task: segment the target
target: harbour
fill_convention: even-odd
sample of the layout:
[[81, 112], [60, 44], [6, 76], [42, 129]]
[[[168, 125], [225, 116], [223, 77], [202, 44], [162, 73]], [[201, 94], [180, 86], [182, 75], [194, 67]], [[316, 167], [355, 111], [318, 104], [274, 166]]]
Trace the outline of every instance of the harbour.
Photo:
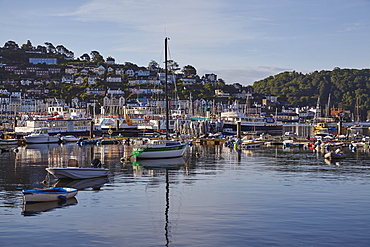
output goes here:
[[[73, 144], [35, 144], [18, 147], [18, 152], [7, 152], [0, 154], [1, 166], [0, 185], [1, 189], [0, 200], [0, 242], [7, 246], [37, 245], [110, 246], [124, 245], [135, 246], [182, 246], [186, 245], [207, 246], [243, 245], [256, 246], [272, 245], [277, 246], [328, 246], [347, 245], [366, 246], [370, 240], [367, 226], [370, 218], [367, 208], [368, 201], [370, 158], [368, 149], [359, 148], [355, 151], [344, 148], [347, 158], [336, 162], [323, 159], [323, 153], [304, 148], [285, 148], [278, 146], [238, 150], [220, 145], [191, 145], [183, 157], [164, 160], [150, 160], [121, 162], [120, 158], [131, 151], [131, 145], [88, 145], [80, 146]], [[93, 158], [101, 159], [103, 166], [109, 169], [109, 176], [97, 179], [63, 181], [50, 177], [45, 169], [51, 165], [67, 163], [70, 158], [76, 158], [81, 166], [88, 166]], [[50, 185], [74, 186], [80, 188], [76, 198], [61, 202], [51, 202], [26, 205], [22, 204], [21, 189], [43, 188], [45, 180]]]

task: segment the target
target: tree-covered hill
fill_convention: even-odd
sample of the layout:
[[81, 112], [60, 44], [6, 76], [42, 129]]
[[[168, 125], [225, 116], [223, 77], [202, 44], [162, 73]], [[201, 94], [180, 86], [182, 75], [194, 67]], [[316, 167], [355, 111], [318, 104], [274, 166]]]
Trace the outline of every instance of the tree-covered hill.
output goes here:
[[295, 72], [284, 72], [267, 78], [254, 83], [253, 87], [256, 92], [271, 95], [277, 95], [280, 102], [287, 102], [294, 106], [311, 106], [316, 105], [318, 98], [321, 106], [325, 108], [330, 94], [330, 107], [339, 109], [355, 111], [356, 107], [356, 102], [358, 102], [358, 108], [363, 117], [370, 108], [370, 69], [344, 69], [336, 68], [332, 71], [317, 71], [307, 74]]

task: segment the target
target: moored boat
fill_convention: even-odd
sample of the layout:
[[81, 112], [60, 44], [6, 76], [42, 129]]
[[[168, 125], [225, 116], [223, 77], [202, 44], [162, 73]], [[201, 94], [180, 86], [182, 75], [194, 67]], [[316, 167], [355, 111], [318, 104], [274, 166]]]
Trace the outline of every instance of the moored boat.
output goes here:
[[78, 161], [74, 159], [70, 159], [68, 162], [68, 166], [66, 167], [50, 167], [45, 169], [51, 174], [58, 179], [84, 179], [101, 177], [108, 176], [109, 169], [101, 168], [101, 161], [98, 159], [94, 159], [91, 163], [91, 167], [78, 167]]
[[166, 118], [165, 116], [166, 124], [166, 140], [150, 140], [144, 145], [137, 147], [133, 148], [132, 154], [138, 159], [153, 159], [172, 158], [179, 157], [183, 156], [187, 146], [187, 144], [183, 144], [178, 141], [174, 140], [169, 140], [169, 110], [167, 78], [168, 71], [167, 66], [167, 47], [168, 38], [165, 39], [165, 85], [166, 105], [165, 110], [166, 108]]
[[346, 157], [346, 154], [342, 152], [341, 152], [338, 148], [335, 152], [331, 151], [325, 154], [324, 157], [324, 158], [329, 160], [336, 159], [342, 159]]
[[45, 169], [54, 176], [59, 179], [81, 179], [94, 178], [99, 177], [108, 176], [108, 171], [110, 170], [103, 168], [93, 168], [95, 167], [89, 168], [69, 167], [62, 168], [60, 167], [50, 167]]
[[66, 136], [61, 136], [60, 139], [61, 141], [66, 142], [76, 142], [81, 138], [76, 137], [73, 135], [64, 135]]
[[22, 193], [23, 198], [24, 202], [28, 203], [31, 202], [37, 202], [50, 201], [65, 200], [73, 197], [77, 194], [77, 190], [78, 189], [61, 187], [59, 188], [36, 189], [32, 190], [23, 190]]
[[183, 156], [187, 146], [187, 144], [183, 144], [177, 141], [169, 140], [149, 140], [149, 142], [148, 143], [138, 147], [134, 147], [133, 150], [133, 155], [138, 159], [155, 159], [172, 158], [179, 157]]
[[14, 138], [10, 139], [6, 139], [0, 138], [0, 145], [14, 145], [18, 144], [19, 140], [17, 139], [12, 139]]
[[241, 123], [240, 124], [240, 131], [247, 134], [249, 133], [260, 134], [264, 133], [276, 136], [277, 135], [282, 135], [283, 131], [283, 126], [281, 123], [277, 123], [274, 118], [270, 117], [258, 116], [249, 116], [242, 112], [238, 111], [234, 109], [229, 109], [226, 111], [221, 113], [221, 118], [223, 122], [223, 134], [236, 134], [237, 128], [237, 122]]
[[47, 129], [45, 128], [38, 128], [40, 129], [35, 129], [32, 133], [26, 136], [25, 137], [25, 142], [30, 144], [47, 143], [55, 143], [59, 142], [59, 138], [56, 136], [50, 136]]

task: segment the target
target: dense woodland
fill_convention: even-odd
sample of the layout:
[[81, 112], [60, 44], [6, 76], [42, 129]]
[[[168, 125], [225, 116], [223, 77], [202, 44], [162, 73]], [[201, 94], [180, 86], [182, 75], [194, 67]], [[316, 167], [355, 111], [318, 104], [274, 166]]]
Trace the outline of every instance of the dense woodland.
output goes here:
[[334, 109], [350, 110], [353, 112], [359, 112], [362, 116], [366, 116], [366, 112], [370, 109], [370, 69], [364, 69], [360, 70], [356, 69], [344, 69], [336, 68], [332, 71], [317, 71], [307, 74], [296, 72], [286, 72], [278, 74], [256, 82], [253, 85], [255, 91], [261, 93], [268, 95], [277, 95], [280, 102], [286, 102], [293, 106], [315, 106], [319, 100], [321, 108], [327, 107], [328, 101], [330, 109]]

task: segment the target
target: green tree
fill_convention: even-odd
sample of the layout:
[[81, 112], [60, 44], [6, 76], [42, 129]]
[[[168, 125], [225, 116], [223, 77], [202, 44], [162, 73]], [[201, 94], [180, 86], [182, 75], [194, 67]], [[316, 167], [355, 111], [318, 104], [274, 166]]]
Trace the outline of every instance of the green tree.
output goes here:
[[197, 71], [196, 70], [193, 66], [189, 65], [187, 65], [183, 67], [182, 72], [187, 76], [193, 76], [197, 75]]
[[3, 48], [8, 49], [15, 50], [19, 49], [19, 48], [18, 44], [14, 41], [8, 41], [5, 43]]

